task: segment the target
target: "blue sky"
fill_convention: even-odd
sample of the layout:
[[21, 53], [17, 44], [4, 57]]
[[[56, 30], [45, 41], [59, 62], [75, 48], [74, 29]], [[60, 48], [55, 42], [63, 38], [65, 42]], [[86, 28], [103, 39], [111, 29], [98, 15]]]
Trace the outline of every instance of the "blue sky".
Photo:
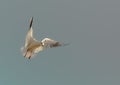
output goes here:
[[[1, 41], [0, 48], [0, 85], [120, 85], [120, 67], [119, 69], [120, 61], [119, 63], [120, 57], [120, 25], [120, 1], [118, 0], [59, 0], [19, 0], [1, 0], [0, 3], [0, 37]], [[36, 57], [29, 60], [24, 58], [20, 50], [24, 44], [25, 36], [29, 26], [29, 19], [32, 15], [34, 17], [33, 28], [33, 33], [34, 37], [38, 40], [42, 40], [43, 38], [48, 37], [57, 40], [61, 42], [70, 43], [70, 45], [68, 46], [50, 49], [44, 51], [37, 54]]]

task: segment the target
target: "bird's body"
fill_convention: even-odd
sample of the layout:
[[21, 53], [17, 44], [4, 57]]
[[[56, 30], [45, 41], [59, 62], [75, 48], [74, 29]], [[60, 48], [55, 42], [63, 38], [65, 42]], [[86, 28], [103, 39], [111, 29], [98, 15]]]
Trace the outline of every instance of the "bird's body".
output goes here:
[[46, 48], [49, 48], [61, 46], [63, 44], [61, 44], [57, 41], [53, 40], [49, 38], [45, 38], [41, 41], [37, 41], [34, 37], [33, 39], [33, 29], [32, 28], [33, 16], [30, 20], [30, 24], [29, 29], [26, 36], [25, 43], [24, 47], [22, 48], [23, 54], [23, 56], [29, 59], [33, 56], [34, 53], [39, 53], [37, 52], [41, 51]]

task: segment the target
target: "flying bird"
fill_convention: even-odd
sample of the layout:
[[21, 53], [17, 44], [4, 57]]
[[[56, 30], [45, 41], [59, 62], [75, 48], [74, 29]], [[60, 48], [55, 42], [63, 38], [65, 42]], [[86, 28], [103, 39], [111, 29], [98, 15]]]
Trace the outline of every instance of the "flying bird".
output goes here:
[[29, 28], [25, 39], [25, 44], [23, 48], [22, 46], [22, 52], [24, 57], [30, 59], [34, 54], [39, 52], [45, 49], [46, 48], [51, 48], [61, 46], [66, 44], [63, 44], [59, 42], [49, 38], [45, 38], [41, 41], [39, 41], [34, 38], [33, 37], [33, 28], [32, 30], [33, 17], [31, 17], [30, 20]]

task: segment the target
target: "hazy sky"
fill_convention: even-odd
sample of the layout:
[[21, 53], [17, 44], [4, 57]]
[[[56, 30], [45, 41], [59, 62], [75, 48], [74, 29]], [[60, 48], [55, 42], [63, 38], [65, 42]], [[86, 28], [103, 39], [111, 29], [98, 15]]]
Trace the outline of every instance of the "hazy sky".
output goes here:
[[[0, 0], [0, 41], [0, 85], [120, 85], [120, 0]], [[48, 37], [57, 40], [61, 42], [70, 43], [70, 46], [62, 47], [51, 49], [46, 50], [37, 54], [36, 57], [29, 60], [24, 58], [21, 53], [20, 49], [24, 44], [25, 36], [29, 26], [29, 19], [32, 15], [34, 17], [33, 28], [34, 34], [33, 32], [34, 37], [38, 40], [42, 40], [43, 38]]]

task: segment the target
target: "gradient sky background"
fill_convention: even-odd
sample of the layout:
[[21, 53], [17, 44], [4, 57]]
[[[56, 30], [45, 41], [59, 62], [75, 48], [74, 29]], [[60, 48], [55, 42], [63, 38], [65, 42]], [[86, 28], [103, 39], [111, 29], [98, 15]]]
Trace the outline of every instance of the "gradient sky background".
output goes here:
[[[0, 41], [0, 85], [120, 85], [120, 0], [0, 0]], [[72, 43], [68, 46], [51, 49], [46, 50], [37, 54], [36, 57], [29, 60], [24, 58], [21, 53], [20, 49], [24, 44], [25, 36], [28, 29], [29, 23], [29, 19], [32, 15], [34, 18], [33, 27], [34, 33], [34, 37], [39, 40], [41, 40], [46, 37], [49, 37], [53, 39], [57, 40], [61, 42]]]

